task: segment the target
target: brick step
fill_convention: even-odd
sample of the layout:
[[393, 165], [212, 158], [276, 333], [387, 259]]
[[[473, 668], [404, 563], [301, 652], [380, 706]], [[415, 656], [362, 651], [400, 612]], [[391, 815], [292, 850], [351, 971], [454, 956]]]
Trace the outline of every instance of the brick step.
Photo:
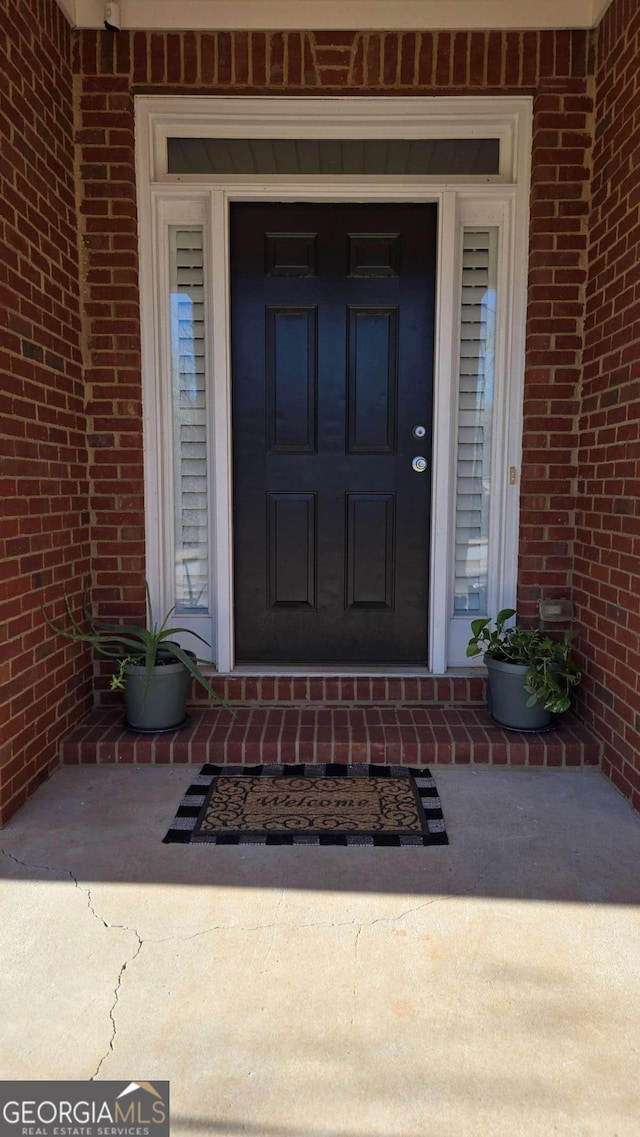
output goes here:
[[[392, 703], [396, 704], [445, 705], [484, 705], [486, 701], [486, 676], [479, 674], [463, 676], [323, 676], [298, 674], [290, 675], [240, 676], [236, 675], [214, 676], [211, 681], [214, 688], [229, 704], [236, 706], [286, 704], [351, 705]], [[196, 685], [192, 686], [190, 701], [195, 705], [204, 706], [205, 693]]]
[[146, 735], [125, 730], [121, 710], [105, 709], [94, 711], [61, 742], [61, 757], [63, 764], [180, 764], [205, 762], [253, 764], [283, 762], [374, 762], [418, 765], [459, 764], [565, 767], [600, 764], [600, 742], [575, 717], [567, 715], [550, 733], [528, 735], [501, 729], [494, 724], [484, 708], [436, 706], [424, 707], [395, 707], [385, 704], [379, 706], [313, 707], [283, 706], [238, 708], [232, 716], [228, 711], [192, 708], [186, 726], [166, 734]]

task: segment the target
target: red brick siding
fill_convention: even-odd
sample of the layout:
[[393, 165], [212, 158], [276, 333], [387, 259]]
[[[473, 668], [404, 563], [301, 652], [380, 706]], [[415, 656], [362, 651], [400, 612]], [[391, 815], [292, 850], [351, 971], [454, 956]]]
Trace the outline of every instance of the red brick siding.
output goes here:
[[589, 198], [589, 156], [592, 104], [590, 96], [577, 82], [572, 91], [548, 81], [535, 99], [532, 174], [528, 309], [524, 409], [518, 609], [522, 615], [537, 618], [537, 600], [570, 594], [573, 548], [576, 464], [575, 426], [579, 394]]
[[56, 764], [59, 740], [90, 702], [90, 672], [86, 654], [52, 636], [41, 617], [41, 603], [59, 610], [63, 585], [77, 596], [82, 578], [89, 571], [89, 526], [80, 312], [72, 102], [71, 33], [55, 0], [5, 3], [0, 48], [0, 371], [0, 482], [2, 488], [0, 618], [0, 822], [5, 822]]
[[159, 92], [226, 93], [237, 88], [239, 93], [304, 93], [331, 88], [348, 88], [354, 93], [402, 90], [405, 94], [449, 91], [504, 94], [538, 90], [546, 81], [580, 80], [587, 77], [589, 36], [583, 31], [535, 32], [351, 32], [347, 31], [297, 32], [122, 32], [118, 36], [85, 30], [82, 34], [78, 67], [85, 76], [123, 76], [139, 91], [149, 88]]
[[581, 412], [574, 587], [582, 634], [581, 644], [587, 663], [581, 710], [605, 741], [603, 769], [640, 810], [640, 702], [637, 691], [640, 668], [640, 311], [640, 225], [637, 217], [640, 198], [637, 169], [640, 140], [640, 9], [624, 0], [614, 0], [599, 29], [596, 72], [597, 107], [593, 159], [593, 210], [590, 223], [589, 272], [586, 307], [584, 369]]
[[530, 94], [535, 96], [534, 180], [532, 205], [531, 294], [528, 329], [520, 591], [522, 614], [534, 616], [539, 596], [566, 595], [570, 589], [576, 467], [575, 434], [583, 310], [589, 179], [590, 116], [589, 35], [584, 32], [451, 32], [122, 33], [118, 36], [88, 31], [78, 36], [76, 65], [81, 77], [81, 121], [78, 135], [83, 176], [82, 223], [88, 258], [91, 434], [99, 440], [92, 461], [95, 566], [100, 600], [108, 600], [112, 612], [141, 608], [144, 557], [136, 235], [134, 183], [133, 93], [155, 93], [370, 94]]
[[[41, 622], [41, 601], [59, 610], [63, 584], [76, 596], [89, 563], [88, 519], [93, 520], [93, 567], [99, 601], [124, 614], [142, 611], [144, 564], [139, 314], [132, 94], [139, 92], [177, 93], [532, 94], [535, 110], [520, 562], [520, 608], [533, 617], [538, 597], [565, 594], [573, 586], [587, 668], [582, 694], [583, 712], [606, 741], [604, 769], [640, 809], [638, 674], [638, 557], [639, 365], [637, 188], [634, 169], [640, 99], [637, 87], [640, 15], [630, 0], [614, 0], [599, 30], [595, 65], [589, 57], [593, 38], [584, 32], [299, 33], [70, 33], [54, 0], [7, 1], [9, 13], [0, 47], [0, 340], [3, 519], [0, 534], [2, 556], [0, 688], [0, 820], [5, 820], [53, 766], [59, 736], [88, 702], [89, 671], [75, 647], [54, 641]], [[72, 136], [71, 42], [77, 79], [77, 150], [88, 329], [86, 383], [91, 469], [91, 516], [88, 511]], [[589, 170], [594, 88], [596, 99], [592, 213], [589, 217]], [[579, 388], [583, 329], [585, 346], [583, 388]]]

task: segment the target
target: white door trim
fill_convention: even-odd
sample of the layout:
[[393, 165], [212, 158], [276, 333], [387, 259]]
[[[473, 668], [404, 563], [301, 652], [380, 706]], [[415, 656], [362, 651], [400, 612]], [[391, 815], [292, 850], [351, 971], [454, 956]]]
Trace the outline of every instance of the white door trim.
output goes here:
[[[497, 518], [492, 530], [500, 539], [494, 555], [492, 592], [499, 605], [513, 604], [516, 586], [518, 507], [517, 486], [507, 486], [507, 468], [520, 465], [526, 278], [531, 135], [531, 99], [370, 98], [264, 99], [140, 96], [136, 101], [138, 198], [140, 225], [140, 260], [148, 575], [154, 604], [165, 611], [173, 604], [171, 554], [163, 545], [159, 522], [166, 511], [160, 502], [169, 482], [160, 457], [166, 430], [157, 378], [167, 374], [159, 314], [162, 303], [161, 217], [165, 203], [201, 201], [207, 213], [208, 259], [211, 275], [207, 308], [212, 346], [209, 417], [212, 446], [211, 493], [211, 556], [214, 609], [211, 629], [218, 671], [228, 673], [234, 666], [230, 328], [228, 218], [231, 201], [323, 201], [434, 202], [438, 205], [439, 239], [434, 368], [434, 425], [428, 667], [435, 674], [446, 671], [451, 605], [455, 433], [457, 340], [459, 336], [459, 246], [464, 214], [503, 218], [502, 272], [511, 281], [505, 296], [504, 381], [494, 468]], [[491, 178], [354, 178], [179, 176], [166, 173], [166, 138], [177, 131], [183, 136], [379, 137], [383, 128], [388, 137], [496, 137], [501, 137], [501, 174]]]

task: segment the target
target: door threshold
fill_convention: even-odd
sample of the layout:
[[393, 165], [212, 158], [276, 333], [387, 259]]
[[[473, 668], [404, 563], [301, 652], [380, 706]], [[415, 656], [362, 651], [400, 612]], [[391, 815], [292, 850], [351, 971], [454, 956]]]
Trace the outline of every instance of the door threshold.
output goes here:
[[381, 677], [418, 678], [435, 678], [468, 677], [483, 674], [484, 668], [463, 666], [449, 668], [444, 672], [435, 673], [427, 668], [416, 665], [341, 665], [259, 664], [251, 665], [238, 665], [228, 674], [232, 677], [291, 676], [343, 678], [377, 678]]

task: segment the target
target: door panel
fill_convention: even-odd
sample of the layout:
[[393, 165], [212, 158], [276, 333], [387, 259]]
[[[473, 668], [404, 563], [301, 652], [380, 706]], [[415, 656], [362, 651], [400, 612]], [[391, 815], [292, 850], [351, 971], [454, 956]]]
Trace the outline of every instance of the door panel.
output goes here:
[[394, 545], [395, 523], [395, 494], [373, 494], [347, 493], [346, 549], [347, 587], [346, 609], [361, 607], [393, 609], [395, 586], [395, 568]]
[[[231, 207], [231, 270], [233, 396], [235, 620], [237, 662], [359, 663], [425, 662], [427, 645], [430, 473], [415, 473], [411, 463], [418, 453], [430, 460], [436, 208], [430, 205], [238, 204]], [[419, 441], [412, 433], [418, 423], [427, 429]]]
[[269, 306], [266, 313], [267, 332], [266, 345], [267, 377], [268, 448], [270, 452], [313, 452], [316, 447], [316, 411], [317, 313], [315, 308], [293, 308]]
[[312, 493], [270, 493], [268, 497], [269, 505], [268, 547], [269, 553], [269, 604], [270, 608], [285, 607], [316, 608], [316, 554], [315, 545], [316, 523], [316, 495]]
[[397, 389], [397, 369], [398, 361], [397, 342], [398, 308], [383, 309], [357, 308], [350, 306], [348, 310], [348, 368], [347, 447], [349, 453], [394, 453], [396, 441]]

